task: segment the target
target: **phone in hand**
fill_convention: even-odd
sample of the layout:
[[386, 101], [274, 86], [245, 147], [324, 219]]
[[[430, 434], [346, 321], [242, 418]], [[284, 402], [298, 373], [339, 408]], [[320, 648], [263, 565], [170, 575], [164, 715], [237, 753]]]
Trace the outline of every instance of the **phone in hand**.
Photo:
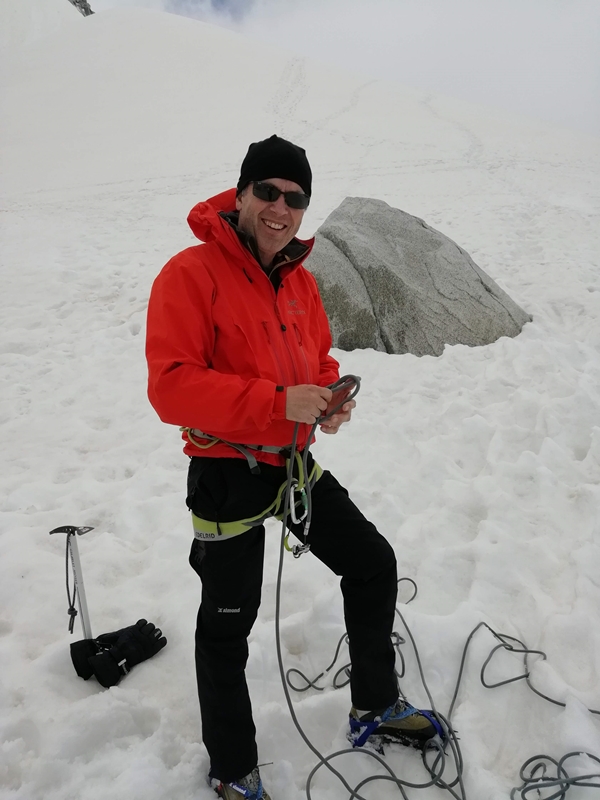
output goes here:
[[325, 412], [324, 411], [324, 416], [330, 414], [336, 408], [338, 412], [341, 411], [341, 405], [346, 398], [347, 398], [351, 391], [349, 388], [344, 388], [342, 387], [334, 392]]
[[333, 395], [328, 404], [326, 411], [324, 412], [324, 416], [328, 415], [335, 409], [339, 412], [341, 411], [341, 407], [346, 398], [351, 394], [356, 384], [354, 378], [350, 378], [345, 381], [333, 391]]

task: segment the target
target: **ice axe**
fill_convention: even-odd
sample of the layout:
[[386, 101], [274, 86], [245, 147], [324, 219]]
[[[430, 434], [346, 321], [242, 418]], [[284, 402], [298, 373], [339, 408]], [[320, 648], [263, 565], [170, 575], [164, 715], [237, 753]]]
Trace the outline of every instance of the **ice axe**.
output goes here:
[[[77, 610], [75, 606], [76, 600], [79, 608], [84, 639], [70, 644], [71, 658], [77, 674], [86, 681], [94, 674], [100, 684], [106, 688], [116, 685], [124, 675], [128, 674], [132, 667], [156, 654], [166, 645], [167, 641], [161, 630], [152, 623], [144, 619], [138, 620], [136, 624], [113, 632], [103, 634], [96, 638], [93, 637], [87, 604], [77, 541], [77, 536], [81, 536], [94, 529], [88, 526], [80, 527], [66, 525], [53, 529], [49, 534], [66, 533], [66, 584], [68, 601], [69, 633], [73, 633]], [[69, 561], [73, 572], [73, 593], [71, 594], [69, 578]]]
[[[73, 633], [75, 619], [77, 612], [75, 605], [76, 599], [78, 604], [84, 639], [89, 640], [93, 638], [83, 580], [82, 570], [77, 541], [77, 536], [81, 536], [93, 530], [91, 526], [79, 527], [67, 525], [53, 529], [49, 534], [66, 533], [66, 581], [67, 595], [69, 604], [68, 613], [70, 617], [69, 624], [69, 633]], [[69, 578], [69, 555], [73, 572], [74, 585], [72, 598], [70, 593]]]

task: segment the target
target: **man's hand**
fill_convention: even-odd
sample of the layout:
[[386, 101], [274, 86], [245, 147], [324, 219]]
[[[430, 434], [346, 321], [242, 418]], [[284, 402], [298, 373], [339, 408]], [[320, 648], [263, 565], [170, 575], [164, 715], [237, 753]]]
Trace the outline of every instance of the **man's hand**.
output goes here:
[[286, 395], [286, 419], [292, 421], [306, 423], [312, 425], [315, 421], [326, 409], [333, 395], [332, 391], [325, 387], [321, 387], [314, 385], [298, 385], [288, 387]]
[[324, 423], [320, 428], [323, 433], [330, 434], [336, 434], [343, 423], [350, 421], [352, 410], [356, 407], [356, 403], [353, 399], [343, 404], [340, 410]]

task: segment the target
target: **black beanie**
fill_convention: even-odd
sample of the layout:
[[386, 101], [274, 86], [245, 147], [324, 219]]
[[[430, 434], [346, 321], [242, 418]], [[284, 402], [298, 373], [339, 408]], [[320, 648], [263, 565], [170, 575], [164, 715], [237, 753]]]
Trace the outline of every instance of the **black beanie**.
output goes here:
[[301, 187], [307, 196], [311, 196], [312, 174], [304, 149], [273, 134], [270, 138], [251, 144], [242, 163], [240, 176], [237, 186], [237, 195], [241, 193], [250, 182], [264, 180], [270, 178], [277, 178], [295, 182]]

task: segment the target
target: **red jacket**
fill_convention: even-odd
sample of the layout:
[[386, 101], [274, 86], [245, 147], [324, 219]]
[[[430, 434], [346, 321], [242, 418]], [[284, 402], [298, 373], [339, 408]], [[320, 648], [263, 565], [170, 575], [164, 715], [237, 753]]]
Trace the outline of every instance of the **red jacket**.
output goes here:
[[[314, 276], [301, 265], [315, 242], [295, 240], [296, 249], [305, 244], [302, 256], [280, 266], [281, 282], [277, 290], [256, 259], [241, 242], [235, 228], [218, 213], [235, 211], [235, 192], [234, 188], [195, 206], [187, 219], [193, 232], [204, 244], [191, 247], [177, 254], [165, 265], [153, 284], [148, 307], [146, 353], [149, 371], [148, 397], [163, 422], [200, 430], [231, 442], [283, 446], [291, 444], [295, 423], [285, 419], [286, 386], [302, 384], [331, 385], [339, 376], [339, 363], [329, 355], [331, 340], [329, 326]], [[184, 436], [187, 455], [244, 458], [239, 452], [222, 443], [201, 451]], [[258, 460], [278, 465], [283, 464], [282, 456], [257, 452]], [[300, 425], [299, 448], [306, 446], [310, 425]]]

